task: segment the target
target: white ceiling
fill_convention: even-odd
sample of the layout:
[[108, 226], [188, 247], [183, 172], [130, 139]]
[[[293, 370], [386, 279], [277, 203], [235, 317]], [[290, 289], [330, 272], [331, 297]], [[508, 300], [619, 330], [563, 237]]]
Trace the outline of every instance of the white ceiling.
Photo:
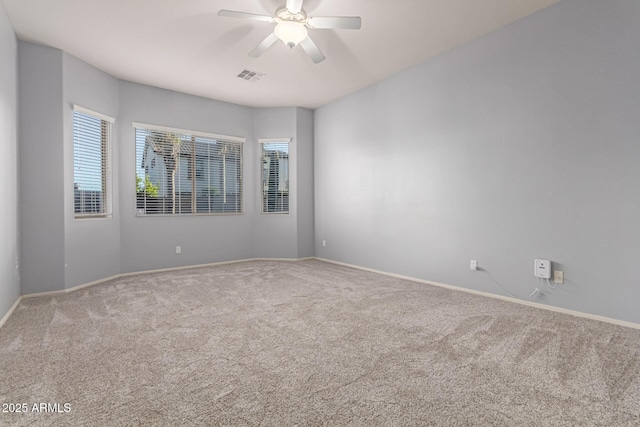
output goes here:
[[[255, 107], [287, 106], [318, 107], [502, 27], [559, 1], [551, 0], [304, 0], [303, 7], [310, 16], [362, 16], [362, 30], [309, 30], [309, 34], [328, 59], [315, 65], [299, 46], [291, 50], [280, 41], [257, 59], [246, 55], [273, 30], [274, 24], [216, 16], [219, 9], [225, 9], [272, 15], [286, 0], [2, 0], [15, 31], [20, 39], [59, 48], [118, 78], [219, 100]], [[267, 74], [260, 81], [250, 82], [236, 77], [245, 68]]]

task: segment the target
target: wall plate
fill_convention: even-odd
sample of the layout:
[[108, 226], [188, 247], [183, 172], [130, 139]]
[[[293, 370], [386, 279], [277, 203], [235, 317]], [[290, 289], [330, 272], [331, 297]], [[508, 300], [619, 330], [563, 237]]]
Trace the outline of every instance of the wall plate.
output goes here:
[[555, 284], [563, 284], [564, 282], [564, 280], [563, 271], [554, 270], [553, 275], [554, 279], [553, 280]]

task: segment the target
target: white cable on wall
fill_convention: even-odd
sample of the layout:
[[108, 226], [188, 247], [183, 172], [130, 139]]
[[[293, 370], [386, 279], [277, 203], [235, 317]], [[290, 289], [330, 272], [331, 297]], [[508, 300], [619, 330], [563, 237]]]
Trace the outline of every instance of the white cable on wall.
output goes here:
[[509, 296], [515, 298], [515, 296], [508, 291], [497, 282], [486, 269], [483, 268], [478, 266], [477, 270], [485, 272], [489, 277], [491, 281], [495, 284], [498, 289], [504, 292]]

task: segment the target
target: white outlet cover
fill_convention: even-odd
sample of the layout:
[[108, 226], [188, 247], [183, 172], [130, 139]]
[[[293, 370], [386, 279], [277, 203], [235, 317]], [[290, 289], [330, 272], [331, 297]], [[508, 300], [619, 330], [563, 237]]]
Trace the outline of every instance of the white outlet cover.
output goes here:
[[563, 271], [560, 271], [556, 270], [552, 273], [554, 273], [554, 278], [553, 280], [555, 284], [563, 284], [564, 282], [564, 278]]

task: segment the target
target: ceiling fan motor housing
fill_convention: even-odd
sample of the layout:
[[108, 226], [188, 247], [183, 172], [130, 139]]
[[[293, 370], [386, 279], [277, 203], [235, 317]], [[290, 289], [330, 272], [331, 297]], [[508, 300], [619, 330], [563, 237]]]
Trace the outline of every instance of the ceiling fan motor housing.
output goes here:
[[306, 13], [303, 8], [296, 14], [292, 14], [286, 7], [282, 7], [276, 11], [275, 16], [276, 19], [282, 21], [290, 21], [295, 22], [301, 24], [306, 24], [308, 18]]

